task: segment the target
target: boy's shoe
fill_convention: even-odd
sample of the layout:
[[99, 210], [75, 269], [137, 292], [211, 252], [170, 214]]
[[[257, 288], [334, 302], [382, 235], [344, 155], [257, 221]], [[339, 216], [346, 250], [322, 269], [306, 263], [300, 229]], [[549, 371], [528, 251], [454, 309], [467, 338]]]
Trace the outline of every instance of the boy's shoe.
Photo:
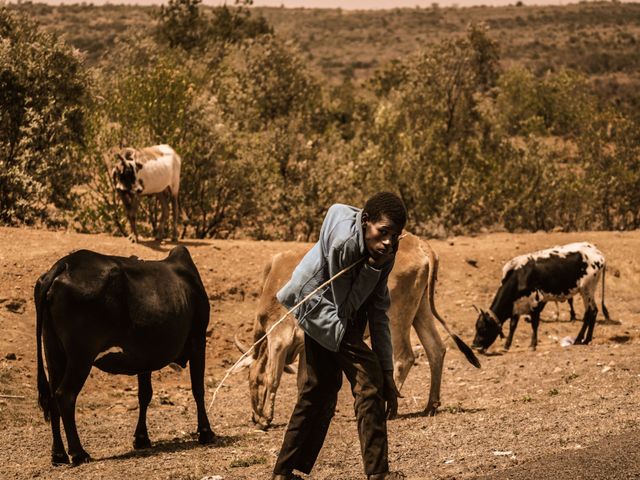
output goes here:
[[398, 471], [388, 472], [377, 474], [369, 475], [367, 480], [404, 480], [406, 477], [402, 472]]

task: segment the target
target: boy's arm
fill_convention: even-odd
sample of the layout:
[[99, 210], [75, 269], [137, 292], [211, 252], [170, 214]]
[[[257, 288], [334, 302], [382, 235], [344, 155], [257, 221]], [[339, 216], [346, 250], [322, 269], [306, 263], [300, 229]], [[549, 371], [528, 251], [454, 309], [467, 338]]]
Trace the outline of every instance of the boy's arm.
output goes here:
[[365, 257], [360, 256], [358, 252], [351, 252], [346, 242], [339, 245], [331, 246], [328, 257], [329, 269], [329, 275], [332, 277], [355, 262], [361, 261], [362, 265], [354, 268], [357, 273], [351, 275], [348, 273], [337, 278], [331, 282], [331, 286], [338, 317], [345, 320], [353, 319], [357, 311], [369, 297], [379, 282], [383, 270], [369, 265]]
[[393, 353], [391, 339], [389, 320], [387, 313], [391, 303], [387, 283], [388, 277], [392, 269], [394, 261], [384, 266], [384, 271], [370, 299], [368, 309], [368, 318], [371, 337], [372, 348], [380, 360], [383, 372], [393, 371]]

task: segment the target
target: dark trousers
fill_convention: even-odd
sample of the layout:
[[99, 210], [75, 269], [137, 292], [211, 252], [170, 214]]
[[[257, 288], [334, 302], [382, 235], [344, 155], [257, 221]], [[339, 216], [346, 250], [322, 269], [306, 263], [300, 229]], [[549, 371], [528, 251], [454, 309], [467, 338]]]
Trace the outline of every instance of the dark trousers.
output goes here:
[[305, 334], [306, 380], [300, 393], [286, 432], [281, 450], [274, 468], [275, 474], [285, 474], [295, 470], [309, 474], [319, 454], [336, 407], [338, 393], [341, 387], [343, 371], [350, 383], [354, 399], [354, 406], [365, 473], [369, 475], [388, 471], [388, 451], [385, 409], [385, 402], [382, 395], [383, 379], [381, 367], [377, 356], [363, 340], [361, 329], [354, 325], [349, 325], [337, 353], [327, 350], [310, 337]]

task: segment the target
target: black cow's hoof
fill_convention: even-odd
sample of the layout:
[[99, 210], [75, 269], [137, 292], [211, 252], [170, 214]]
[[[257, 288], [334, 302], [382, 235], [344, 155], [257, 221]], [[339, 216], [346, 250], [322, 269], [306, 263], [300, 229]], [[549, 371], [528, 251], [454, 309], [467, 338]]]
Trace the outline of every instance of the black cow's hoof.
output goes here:
[[148, 436], [135, 436], [134, 439], [133, 445], [134, 449], [142, 449], [151, 448], [152, 445]]
[[76, 455], [72, 455], [72, 465], [75, 466], [90, 462], [92, 460], [90, 456], [86, 451], [82, 451], [82, 452]]
[[51, 461], [53, 466], [68, 465], [70, 462], [68, 455], [64, 452], [60, 452], [62, 453], [52, 453], [52, 457]]
[[209, 444], [214, 442], [216, 437], [213, 431], [209, 430], [203, 430], [199, 432], [199, 438], [198, 440], [200, 444]]
[[423, 416], [435, 416], [437, 412], [437, 409], [439, 405], [439, 404], [429, 405], [422, 411]]

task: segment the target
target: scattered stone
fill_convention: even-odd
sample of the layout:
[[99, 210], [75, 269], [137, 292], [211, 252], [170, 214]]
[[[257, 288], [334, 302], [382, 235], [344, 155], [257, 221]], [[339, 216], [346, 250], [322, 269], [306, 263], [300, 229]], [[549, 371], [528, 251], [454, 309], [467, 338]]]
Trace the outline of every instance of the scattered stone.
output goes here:
[[24, 313], [26, 308], [26, 300], [21, 298], [13, 298], [11, 299], [4, 299], [0, 300], [0, 303], [4, 303], [5, 308], [11, 312], [15, 313], [20, 314]]
[[6, 360], [16, 360], [17, 358], [16, 354], [11, 352], [12, 353], [7, 353], [5, 357]]
[[478, 261], [475, 259], [469, 258], [465, 258], [465, 262], [470, 265], [474, 267], [474, 268], [478, 268]]

